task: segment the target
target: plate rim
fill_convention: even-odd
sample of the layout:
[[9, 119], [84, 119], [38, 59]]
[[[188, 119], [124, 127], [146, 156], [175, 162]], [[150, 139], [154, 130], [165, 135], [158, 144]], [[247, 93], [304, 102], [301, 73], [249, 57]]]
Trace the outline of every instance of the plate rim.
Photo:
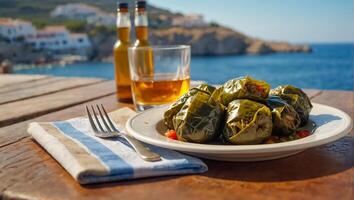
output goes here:
[[[281, 152], [288, 151], [294, 151], [313, 147], [318, 146], [332, 142], [337, 140], [345, 136], [352, 130], [353, 126], [353, 121], [349, 115], [343, 111], [337, 108], [330, 106], [317, 103], [312, 103], [314, 107], [317, 106], [324, 107], [336, 110], [336, 112], [340, 113], [343, 118], [347, 123], [347, 127], [338, 127], [341, 129], [337, 133], [321, 139], [314, 139], [316, 135], [313, 135], [305, 138], [287, 142], [270, 144], [244, 145], [215, 145], [205, 144], [191, 143], [179, 141], [172, 140], [168, 141], [163, 141], [152, 138], [138, 133], [132, 126], [132, 122], [138, 117], [144, 114], [155, 111], [159, 109], [164, 109], [168, 106], [154, 108], [141, 112], [134, 116], [130, 117], [126, 123], [125, 127], [128, 133], [137, 139], [143, 142], [157, 146], [170, 149], [188, 152], [200, 153], [217, 154], [238, 154], [261, 153]], [[300, 140], [302, 143], [298, 144]]]

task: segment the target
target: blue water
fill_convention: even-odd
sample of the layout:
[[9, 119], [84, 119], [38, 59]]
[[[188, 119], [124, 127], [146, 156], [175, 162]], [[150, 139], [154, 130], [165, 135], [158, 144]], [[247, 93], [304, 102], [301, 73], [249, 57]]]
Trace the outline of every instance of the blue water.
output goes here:
[[[311, 45], [313, 52], [308, 54], [302, 53], [284, 54], [256, 55], [252, 56], [248, 55], [239, 56], [193, 57], [191, 64], [191, 78], [194, 80], [203, 80], [213, 84], [219, 84], [238, 76], [250, 75], [258, 79], [262, 79], [267, 81], [274, 87], [283, 84], [292, 84], [298, 87], [305, 88], [328, 89], [353, 90], [353, 44], [319, 44], [315, 45]], [[14, 73], [29, 74], [46, 74], [62, 76], [98, 77], [108, 79], [114, 79], [114, 71], [112, 63], [79, 63], [65, 66], [66, 67], [42, 67], [18, 70]]]

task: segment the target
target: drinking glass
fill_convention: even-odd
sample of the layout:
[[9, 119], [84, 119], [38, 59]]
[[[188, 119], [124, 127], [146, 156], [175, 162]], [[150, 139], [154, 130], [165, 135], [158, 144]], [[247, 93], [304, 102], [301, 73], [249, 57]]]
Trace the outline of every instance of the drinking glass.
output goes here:
[[158, 46], [136, 47], [132, 47], [128, 49], [128, 54], [130, 70], [132, 94], [135, 107], [139, 111], [145, 110], [154, 107], [171, 103], [188, 91], [190, 86], [190, 46], [184, 45], [169, 45], [167, 46]]

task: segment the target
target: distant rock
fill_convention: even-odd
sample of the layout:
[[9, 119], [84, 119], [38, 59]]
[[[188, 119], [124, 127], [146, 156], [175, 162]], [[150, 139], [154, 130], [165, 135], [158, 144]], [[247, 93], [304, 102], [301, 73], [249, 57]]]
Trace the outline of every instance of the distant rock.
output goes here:
[[312, 51], [312, 49], [307, 45], [298, 45], [292, 44], [285, 42], [275, 42], [265, 41], [257, 39], [249, 39], [247, 43], [248, 45], [246, 52], [249, 54], [266, 54], [280, 52], [287, 53], [298, 52], [302, 52], [307, 53]]
[[312, 49], [307, 45], [298, 45], [292, 44], [285, 42], [266, 42], [266, 46], [267, 44], [273, 51], [278, 52], [284, 52], [288, 53], [295, 52], [302, 52], [307, 53], [312, 52]]
[[266, 42], [259, 40], [255, 40], [249, 39], [247, 43], [248, 45], [246, 49], [246, 53], [249, 54], [265, 54], [274, 53], [275, 51], [274, 49], [269, 46]]

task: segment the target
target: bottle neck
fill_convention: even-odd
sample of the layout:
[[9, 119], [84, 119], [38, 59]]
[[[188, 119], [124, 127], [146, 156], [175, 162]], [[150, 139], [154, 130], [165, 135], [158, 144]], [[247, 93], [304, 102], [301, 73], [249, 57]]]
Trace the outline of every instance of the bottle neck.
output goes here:
[[136, 10], [135, 15], [135, 21], [134, 19], [136, 30], [136, 36], [138, 40], [143, 41], [147, 41], [148, 39], [148, 21], [147, 12], [145, 11]]
[[117, 17], [117, 24], [116, 22], [117, 28], [117, 32], [119, 40], [123, 41], [124, 42], [129, 42], [130, 38], [130, 26], [131, 28], [130, 16], [129, 12], [118, 12]]
[[148, 27], [148, 21], [147, 12], [145, 11], [136, 10], [135, 13], [135, 21], [134, 19], [135, 26], [144, 26]]

